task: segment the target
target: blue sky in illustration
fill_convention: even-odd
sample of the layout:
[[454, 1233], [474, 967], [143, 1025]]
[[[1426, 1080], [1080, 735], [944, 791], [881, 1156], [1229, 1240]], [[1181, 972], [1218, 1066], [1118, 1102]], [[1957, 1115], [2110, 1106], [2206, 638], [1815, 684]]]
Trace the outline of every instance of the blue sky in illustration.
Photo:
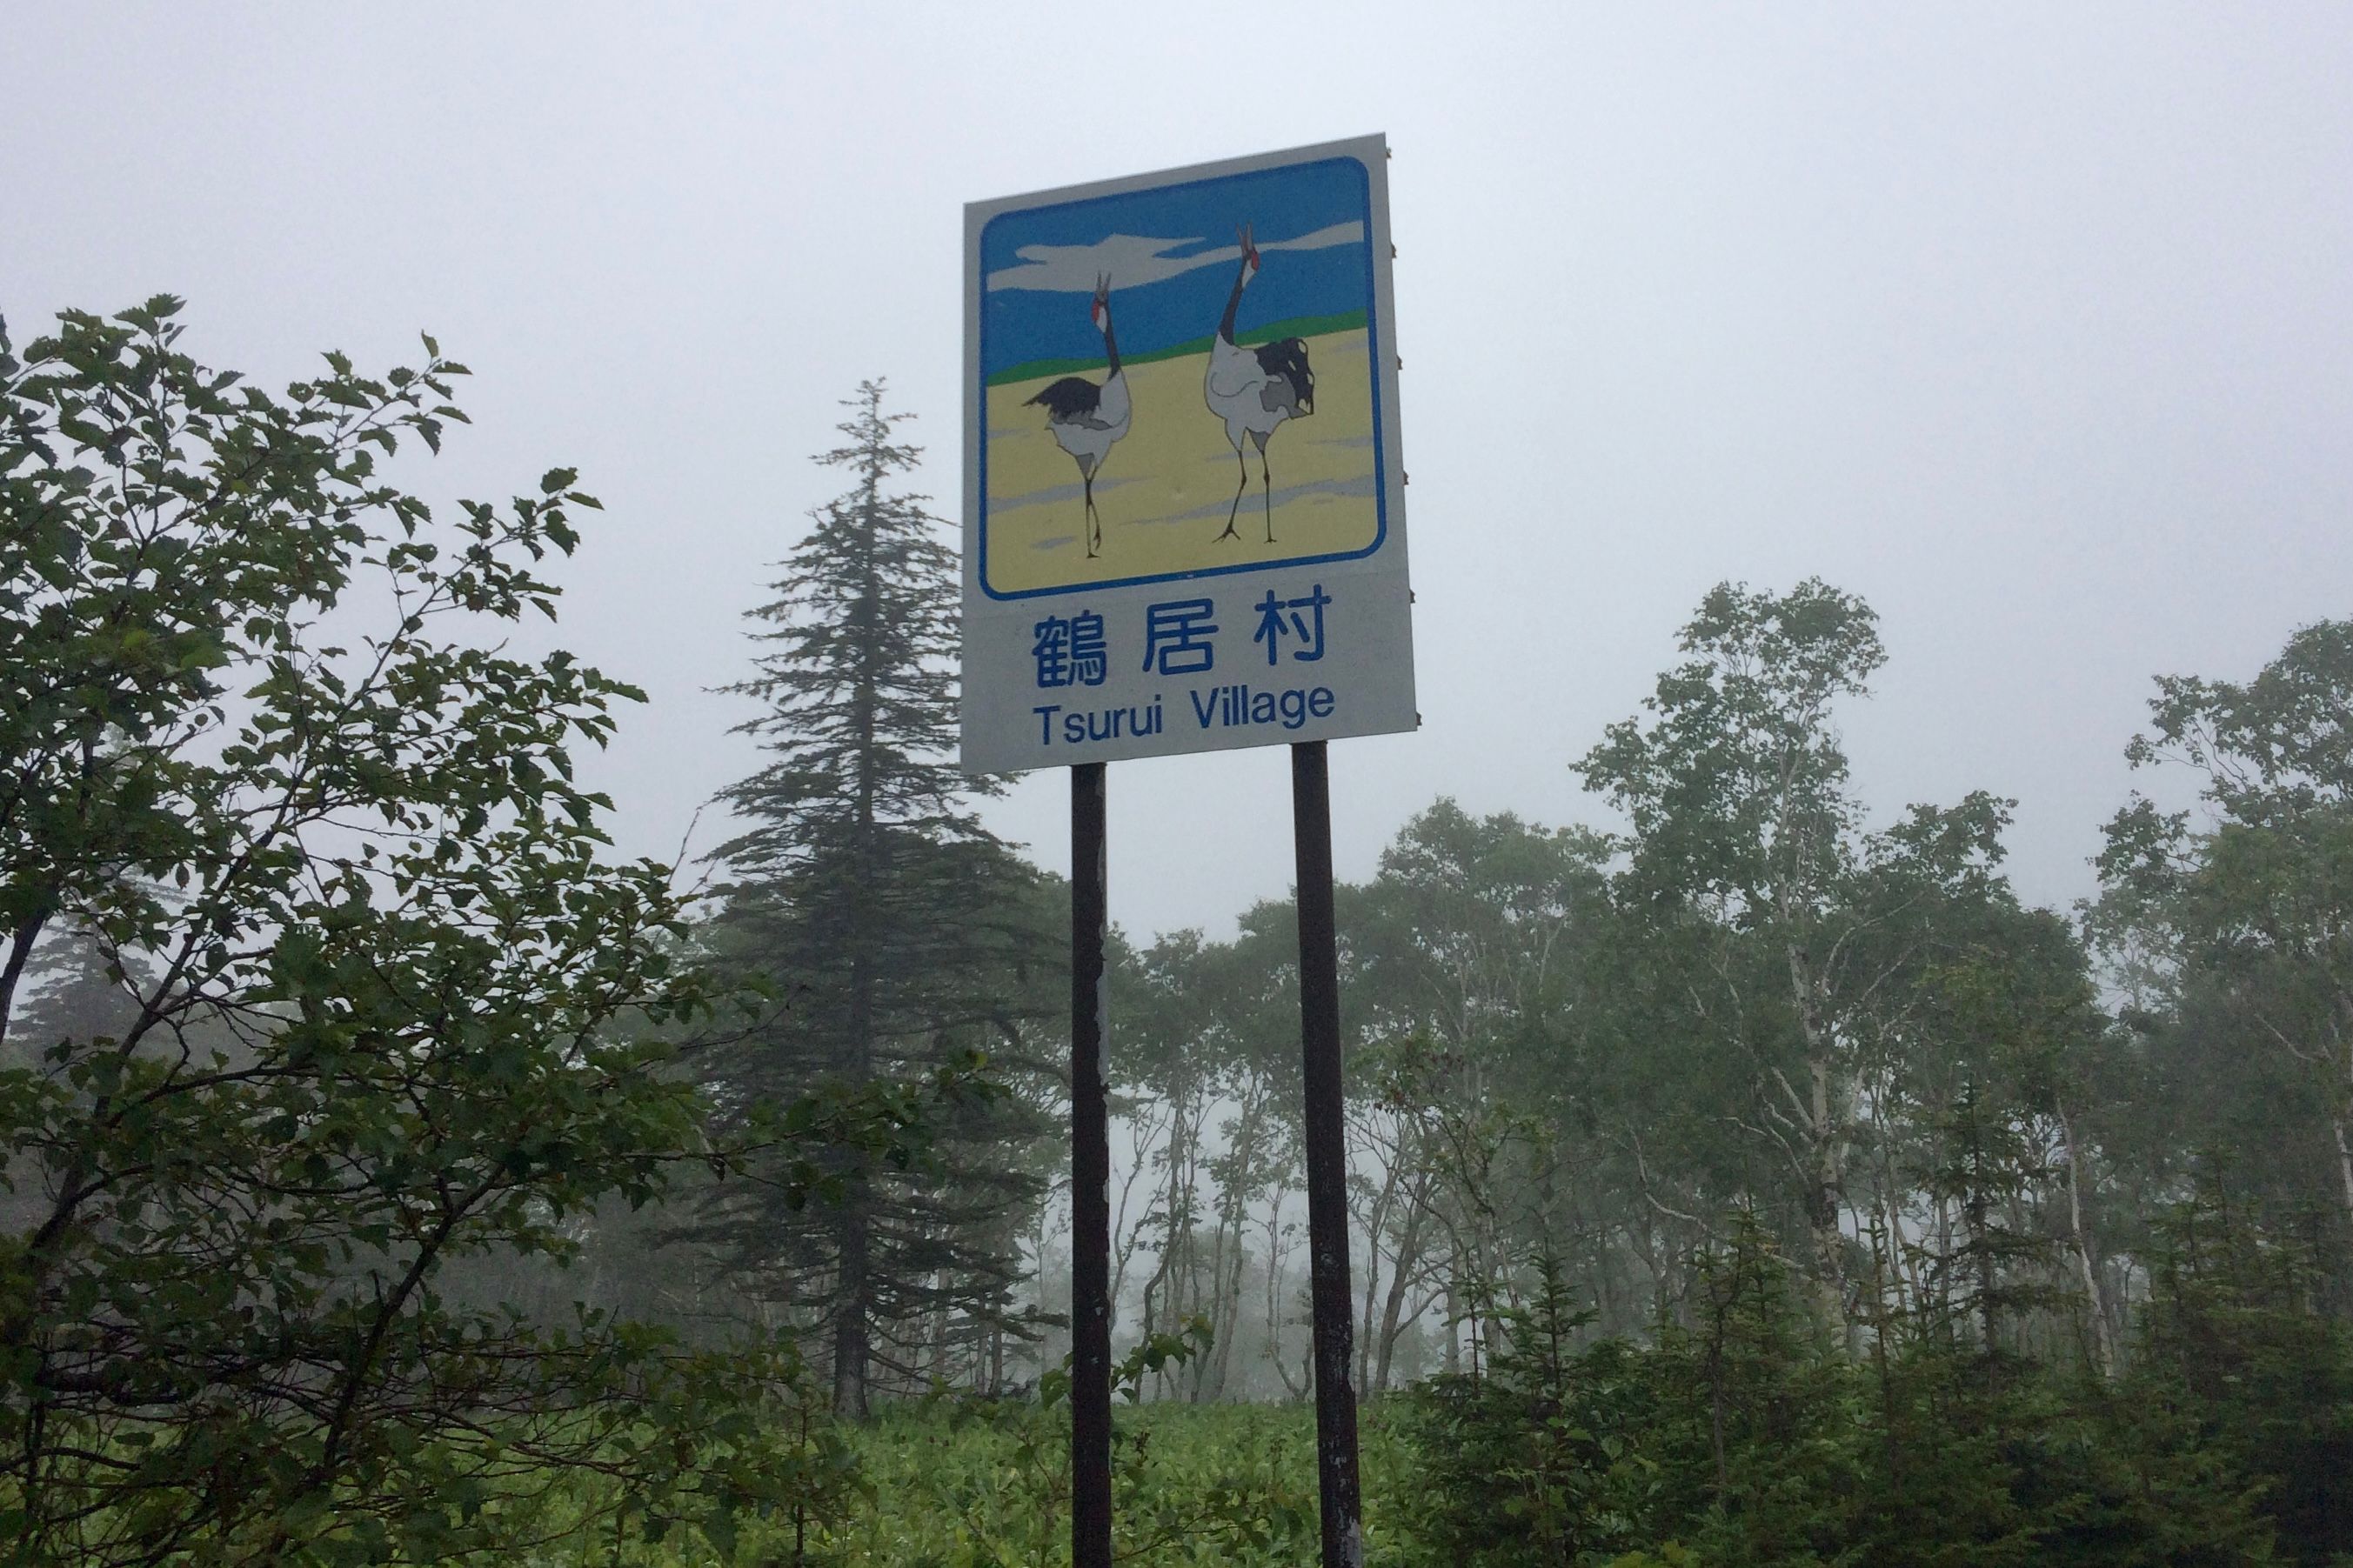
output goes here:
[[1095, 247], [1113, 275], [1114, 323], [1120, 348], [1126, 356], [1153, 352], [1214, 332], [1235, 276], [1237, 226], [1250, 224], [1263, 266], [1244, 300], [1238, 330], [1291, 319], [1370, 310], [1371, 295], [1366, 182], [1359, 163], [1335, 159], [1202, 182], [1001, 214], [987, 225], [982, 237], [982, 375], [1045, 358], [1101, 359], [1103, 342], [1089, 321], [1088, 292], [1095, 268], [1093, 257], [1071, 255], [1060, 247]]

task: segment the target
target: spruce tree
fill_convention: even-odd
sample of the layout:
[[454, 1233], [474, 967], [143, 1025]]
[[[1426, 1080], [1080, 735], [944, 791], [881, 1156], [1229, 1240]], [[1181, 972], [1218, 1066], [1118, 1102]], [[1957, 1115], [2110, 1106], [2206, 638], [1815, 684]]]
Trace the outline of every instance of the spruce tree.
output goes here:
[[715, 853], [731, 876], [713, 940], [723, 958], [774, 986], [775, 1014], [712, 1058], [716, 1103], [726, 1117], [829, 1083], [923, 1079], [984, 1050], [1016, 1090], [965, 1100], [938, 1133], [935, 1161], [921, 1171], [847, 1164], [831, 1173], [835, 1202], [796, 1211], [760, 1183], [720, 1183], [699, 1226], [754, 1294], [830, 1339], [836, 1410], [862, 1415], [877, 1372], [903, 1384], [949, 1372], [949, 1347], [1008, 1324], [1021, 1268], [1016, 1237], [1042, 1185], [1021, 1158], [1043, 1125], [1029, 1094], [1047, 1076], [1025, 1037], [1050, 987], [1051, 922], [1040, 878], [977, 822], [972, 801], [999, 786], [961, 775], [950, 757], [955, 716], [956, 558], [920, 497], [892, 491], [893, 479], [916, 466], [921, 448], [897, 441], [881, 382], [866, 382], [845, 405], [844, 443], [814, 460], [850, 471], [852, 487], [812, 513], [814, 526], [785, 561], [771, 600], [751, 612], [762, 648], [752, 677], [725, 689], [759, 700], [765, 710], [737, 729], [760, 740], [765, 764], [723, 795], [745, 827]]

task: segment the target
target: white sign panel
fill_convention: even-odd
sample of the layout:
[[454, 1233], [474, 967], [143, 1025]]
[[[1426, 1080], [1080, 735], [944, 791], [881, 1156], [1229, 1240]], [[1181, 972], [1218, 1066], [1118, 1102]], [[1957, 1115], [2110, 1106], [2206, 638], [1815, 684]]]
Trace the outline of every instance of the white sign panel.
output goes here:
[[1416, 726], [1384, 139], [1374, 137], [970, 205], [967, 209], [963, 765], [994, 772], [1411, 730]]

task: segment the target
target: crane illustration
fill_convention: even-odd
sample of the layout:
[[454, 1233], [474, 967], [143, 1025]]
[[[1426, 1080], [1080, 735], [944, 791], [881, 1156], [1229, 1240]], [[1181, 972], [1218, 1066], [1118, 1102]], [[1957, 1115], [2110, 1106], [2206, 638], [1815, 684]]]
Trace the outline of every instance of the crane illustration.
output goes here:
[[1059, 446], [1074, 459], [1082, 479], [1084, 531], [1089, 559], [1097, 557], [1102, 540], [1100, 516], [1092, 496], [1092, 482], [1113, 446], [1127, 433], [1131, 421], [1131, 400], [1115, 339], [1110, 302], [1110, 278], [1098, 276], [1091, 308], [1092, 323], [1102, 333], [1108, 359], [1107, 375], [1100, 384], [1079, 376], [1063, 376], [1027, 401], [1027, 405], [1042, 405], [1048, 413], [1048, 428]]
[[1239, 231], [1241, 260], [1211, 348], [1203, 390], [1208, 406], [1224, 421], [1227, 437], [1236, 452], [1240, 476], [1227, 526], [1219, 539], [1237, 538], [1238, 506], [1248, 483], [1245, 441], [1255, 446], [1261, 460], [1267, 542], [1272, 543], [1271, 470], [1266, 458], [1268, 439], [1284, 420], [1313, 414], [1314, 380], [1304, 341], [1295, 337], [1245, 349], [1235, 341], [1236, 317], [1245, 289], [1260, 270], [1261, 258], [1247, 225]]

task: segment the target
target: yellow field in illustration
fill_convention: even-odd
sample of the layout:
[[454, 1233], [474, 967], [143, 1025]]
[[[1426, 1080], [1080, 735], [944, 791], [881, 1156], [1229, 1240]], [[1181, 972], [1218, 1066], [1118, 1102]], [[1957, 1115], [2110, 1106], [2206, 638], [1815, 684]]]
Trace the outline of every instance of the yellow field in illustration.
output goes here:
[[1220, 539], [1240, 473], [1223, 423], [1203, 402], [1207, 353], [1124, 366], [1133, 410], [1130, 430], [1109, 453], [1092, 481], [1103, 539], [1097, 558], [1086, 556], [1080, 474], [1049, 431], [1045, 409], [1025, 405], [1056, 377], [987, 388], [987, 585], [1001, 594], [1362, 552], [1376, 541], [1378, 526], [1367, 334], [1361, 329], [1305, 339], [1315, 376], [1314, 412], [1278, 426], [1266, 448], [1271, 477], [1273, 542], [1270, 542], [1258, 449], [1246, 442], [1249, 479], [1235, 523], [1238, 538]]

